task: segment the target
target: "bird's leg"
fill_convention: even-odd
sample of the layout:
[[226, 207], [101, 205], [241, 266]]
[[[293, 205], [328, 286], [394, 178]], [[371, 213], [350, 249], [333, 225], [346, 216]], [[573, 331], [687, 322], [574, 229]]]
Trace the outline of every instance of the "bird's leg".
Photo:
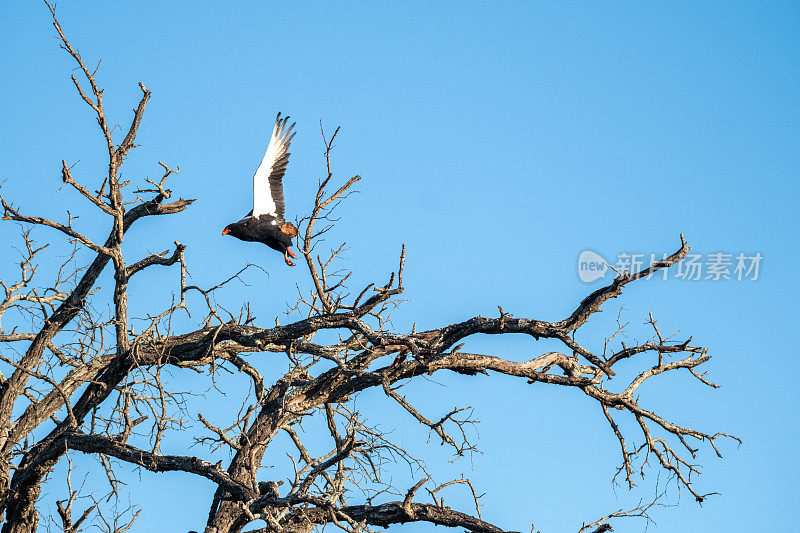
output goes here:
[[296, 256], [295, 254], [290, 247], [287, 247], [287, 251], [290, 257], [291, 256], [292, 258], [296, 258]]
[[296, 256], [291, 252], [291, 250], [287, 248], [287, 249], [284, 253], [284, 257], [285, 261], [288, 266], [294, 266], [294, 263], [289, 258], [288, 254], [291, 254], [293, 258], [294, 257]]

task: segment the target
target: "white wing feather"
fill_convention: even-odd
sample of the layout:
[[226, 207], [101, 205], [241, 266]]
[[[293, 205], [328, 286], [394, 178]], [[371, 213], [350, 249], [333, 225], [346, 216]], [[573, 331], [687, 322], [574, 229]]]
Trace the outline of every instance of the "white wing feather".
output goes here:
[[[283, 218], [283, 197], [281, 180], [283, 176], [288, 159], [287, 151], [294, 134], [289, 135], [294, 125], [293, 123], [287, 130], [286, 125], [288, 117], [282, 120], [279, 112], [267, 150], [253, 178], [253, 216], [257, 217], [263, 214], [267, 214]], [[274, 198], [273, 191], [276, 185], [280, 198]]]

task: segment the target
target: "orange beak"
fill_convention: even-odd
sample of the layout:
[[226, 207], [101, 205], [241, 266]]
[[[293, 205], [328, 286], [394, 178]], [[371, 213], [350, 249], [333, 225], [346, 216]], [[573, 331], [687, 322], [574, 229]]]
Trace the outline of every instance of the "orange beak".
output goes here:
[[230, 229], [228, 229], [227, 227], [222, 231], [222, 235], [226, 235], [230, 233]]

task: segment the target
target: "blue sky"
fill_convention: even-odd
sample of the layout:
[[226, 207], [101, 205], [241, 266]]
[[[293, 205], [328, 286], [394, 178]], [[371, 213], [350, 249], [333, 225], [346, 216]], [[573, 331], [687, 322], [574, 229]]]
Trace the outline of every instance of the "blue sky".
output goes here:
[[[158, 175], [157, 160], [182, 168], [171, 184], [177, 195], [198, 199], [188, 212], [163, 221], [145, 221], [128, 240], [130, 257], [168, 248], [175, 239], [186, 244], [193, 282], [208, 287], [250, 261], [265, 268], [219, 297], [234, 308], [249, 298], [264, 327], [294, 299], [295, 283], [305, 284], [301, 269], [286, 269], [277, 253], [220, 236], [221, 228], [249, 211], [250, 178], [262, 155], [277, 110], [298, 121], [285, 188], [289, 214], [306, 214], [324, 167], [319, 126], [341, 127], [333, 167], [340, 179], [361, 173], [360, 193], [343, 204], [330, 244], [349, 242], [344, 265], [354, 271], [352, 288], [388, 277], [403, 243], [407, 245], [406, 299], [394, 316], [397, 328], [430, 328], [479, 314], [495, 315], [497, 304], [519, 317], [560, 320], [601, 283], [583, 284], [577, 274], [577, 255], [589, 248], [612, 260], [620, 253], [662, 253], [677, 250], [681, 231], [698, 254], [762, 254], [758, 281], [652, 279], [632, 285], [588, 325], [583, 341], [597, 348], [612, 330], [621, 305], [633, 339], [648, 335], [643, 322], [652, 311], [663, 329], [709, 347], [713, 358], [706, 369], [722, 389], [710, 390], [683, 376], [646, 385], [641, 399], [680, 423], [741, 436], [741, 448], [725, 442], [723, 461], [703, 450], [700, 489], [721, 492], [700, 508], [683, 494], [680, 507], [654, 511], [654, 517], [666, 531], [785, 530], [793, 522], [800, 467], [796, 454], [798, 405], [793, 376], [795, 323], [798, 310], [798, 172], [800, 168], [800, 7], [792, 2], [612, 3], [389, 3], [306, 4], [146, 2], [94, 5], [64, 0], [57, 5], [62, 26], [90, 65], [103, 58], [98, 75], [111, 121], [127, 125], [142, 82], [153, 92], [135, 149], [124, 170], [133, 181]], [[510, 530], [575, 531], [581, 522], [634, 503], [642, 493], [612, 492], [610, 481], [618, 463], [618, 445], [597, 407], [576, 393], [500, 378], [443, 376], [414, 390], [423, 397], [476, 407], [483, 456], [441, 468], [442, 476], [463, 471], [485, 492], [483, 517]], [[59, 216], [69, 207], [90, 235], [103, 235], [105, 222], [60, 186], [60, 159], [76, 164], [75, 177], [94, 184], [103, 173], [103, 144], [89, 110], [73, 92], [70, 57], [58, 49], [45, 7], [33, 1], [0, 7], [0, 173], [4, 194], [29, 212]], [[205, 481], [141, 473], [133, 499], [145, 509], [135, 531], [201, 529], [211, 488]], [[515, 360], [529, 359], [553, 347], [520, 339], [480, 338], [467, 345]], [[176, 286], [174, 275], [163, 270], [142, 280], [132, 307], [142, 313]], [[407, 428], [397, 410], [367, 393], [361, 401], [372, 420]], [[17, 268], [5, 243], [15, 242], [16, 227], [2, 223], [0, 274]], [[615, 523], [615, 531], [642, 531], [642, 522]], [[467, 508], [468, 500], [452, 495], [451, 506]], [[656, 475], [640, 484], [648, 495]], [[429, 462], [445, 457], [436, 445]]]

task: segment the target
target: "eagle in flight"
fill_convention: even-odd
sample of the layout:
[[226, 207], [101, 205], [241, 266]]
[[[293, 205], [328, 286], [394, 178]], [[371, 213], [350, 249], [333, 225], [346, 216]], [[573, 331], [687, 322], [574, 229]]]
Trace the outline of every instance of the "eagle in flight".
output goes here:
[[290, 154], [288, 149], [295, 134], [292, 132], [295, 122], [287, 128], [289, 117], [281, 118], [282, 114], [278, 113], [272, 135], [266, 152], [253, 178], [253, 209], [242, 219], [225, 227], [221, 235], [230, 235], [244, 241], [260, 242], [283, 254], [286, 265], [295, 266], [291, 259], [297, 257], [291, 249], [292, 239], [298, 234], [298, 230], [292, 223], [285, 221], [285, 206], [282, 179], [286, 171]]

